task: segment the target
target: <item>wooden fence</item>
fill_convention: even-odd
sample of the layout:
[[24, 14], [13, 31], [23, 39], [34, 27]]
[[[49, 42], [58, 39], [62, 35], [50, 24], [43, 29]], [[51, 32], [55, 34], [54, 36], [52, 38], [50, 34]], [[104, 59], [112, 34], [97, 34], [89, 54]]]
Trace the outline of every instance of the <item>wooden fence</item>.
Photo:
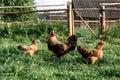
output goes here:
[[[104, 37], [105, 25], [106, 22], [119, 22], [117, 21], [112, 21], [114, 20], [108, 21], [106, 21], [105, 18], [105, 11], [110, 10], [118, 10], [116, 11], [120, 10], [119, 8], [105, 8], [105, 6], [118, 5], [120, 5], [120, 3], [113, 3], [115, 4], [111, 3], [102, 3], [100, 4], [101, 8], [74, 8], [73, 10], [72, 5], [70, 2], [67, 2], [67, 4], [54, 5], [46, 5], [32, 6], [0, 6], [0, 9], [11, 8], [31, 8], [42, 7], [57, 6], [64, 6], [66, 5], [67, 7], [67, 9], [55, 9], [41, 10], [33, 10], [29, 11], [17, 12], [0, 12], [0, 15], [11, 14], [24, 14], [28, 13], [41, 12], [46, 12], [61, 11], [66, 11], [67, 13], [67, 20], [62, 20], [62, 22], [66, 22], [68, 25], [68, 27], [69, 35], [73, 35], [74, 33], [74, 27], [75, 23], [80, 23], [78, 22], [82, 23], [80, 22], [84, 23], [87, 28], [93, 33], [96, 38], [97, 36], [88, 24], [88, 22], [98, 22], [96, 23], [100, 22], [101, 26], [99, 32], [100, 30], [100, 36], [101, 34], [103, 38]], [[92, 10], [99, 11], [101, 10], [100, 16], [101, 14], [100, 20], [95, 21], [91, 21], [87, 20], [89, 21], [83, 20], [85, 19], [81, 16], [82, 15], [78, 13], [79, 10], [82, 11]], [[81, 20], [77, 21], [79, 20], [74, 20], [74, 11], [76, 15], [77, 14]], [[42, 21], [53, 21], [53, 22], [57, 20], [39, 20]], [[0, 24], [4, 24], [2, 21]], [[13, 23], [12, 21], [11, 25]], [[10, 24], [9, 22], [8, 24]]]

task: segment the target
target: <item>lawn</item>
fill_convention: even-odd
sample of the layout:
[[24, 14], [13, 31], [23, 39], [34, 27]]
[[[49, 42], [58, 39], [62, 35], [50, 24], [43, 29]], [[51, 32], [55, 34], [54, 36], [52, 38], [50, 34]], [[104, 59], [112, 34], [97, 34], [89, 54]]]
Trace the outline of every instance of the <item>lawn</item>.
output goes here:
[[[0, 80], [119, 80], [120, 78], [120, 49], [119, 42], [120, 44], [120, 39], [118, 36], [112, 38], [109, 33], [111, 33], [109, 29], [107, 33], [107, 39], [105, 39], [105, 44], [103, 48], [104, 57], [103, 58], [98, 60], [95, 64], [91, 65], [86, 64], [82, 62], [82, 58], [80, 54], [78, 53], [77, 49], [68, 53], [64, 56], [60, 58], [50, 57], [53, 53], [47, 49], [47, 36], [51, 28], [54, 27], [56, 32], [57, 36], [58, 39], [64, 41], [67, 37], [67, 30], [66, 26], [60, 23], [61, 24], [55, 24], [41, 23], [38, 25], [34, 25], [36, 26], [30, 25], [24, 26], [18, 25], [20, 26], [14, 26], [10, 28], [6, 27], [3, 29], [2, 27], [0, 30], [0, 58]], [[94, 48], [96, 45], [100, 40], [101, 39], [95, 39], [91, 32], [87, 30], [81, 29], [77, 27], [76, 27], [75, 31], [78, 38], [79, 38], [77, 44], [87, 48]], [[37, 46], [38, 46], [38, 52], [37, 52], [31, 57], [27, 55], [23, 52], [17, 49], [18, 44], [23, 44], [27, 45], [30, 44], [32, 39], [39, 39], [40, 41]]]

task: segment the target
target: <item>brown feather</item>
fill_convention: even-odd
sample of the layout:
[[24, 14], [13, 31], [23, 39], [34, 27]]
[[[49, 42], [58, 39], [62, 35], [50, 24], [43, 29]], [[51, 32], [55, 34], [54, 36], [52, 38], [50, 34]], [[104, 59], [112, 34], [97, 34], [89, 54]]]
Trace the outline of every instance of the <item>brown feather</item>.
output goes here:
[[77, 37], [74, 35], [70, 36], [67, 40], [68, 41], [64, 42], [57, 40], [57, 38], [56, 38], [54, 30], [52, 28], [52, 32], [51, 30], [49, 37], [48, 35], [48, 49], [53, 52], [54, 52], [54, 53], [58, 58], [62, 56], [70, 51], [74, 50], [76, 48], [77, 42]]
[[37, 44], [35, 40], [33, 40], [31, 45], [28, 46], [24, 45], [20, 45], [19, 44], [18, 49], [23, 51], [29, 55], [32, 56], [34, 52], [35, 53], [37, 50]]
[[97, 60], [98, 59], [103, 57], [103, 53], [102, 48], [104, 43], [103, 43], [101, 40], [93, 50], [92, 50], [85, 48], [84, 48], [80, 46], [77, 47], [78, 52], [82, 55], [83, 58], [87, 59], [89, 64], [94, 64]]

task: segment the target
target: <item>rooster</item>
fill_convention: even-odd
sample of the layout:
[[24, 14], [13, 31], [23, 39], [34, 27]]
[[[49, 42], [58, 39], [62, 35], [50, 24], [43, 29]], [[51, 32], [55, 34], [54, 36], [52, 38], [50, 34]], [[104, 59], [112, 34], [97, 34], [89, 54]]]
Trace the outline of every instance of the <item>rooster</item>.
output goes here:
[[92, 50], [85, 48], [83, 48], [80, 46], [77, 47], [78, 52], [82, 55], [82, 57], [86, 59], [87, 61], [88, 59], [88, 64], [94, 64], [98, 59], [103, 57], [103, 51], [102, 50], [104, 43], [103, 41], [100, 41], [94, 49]]
[[18, 49], [23, 51], [30, 56], [31, 56], [38, 50], [37, 47], [37, 40], [33, 40], [31, 45], [27, 46], [25, 45], [20, 45], [19, 44]]
[[55, 55], [58, 59], [59, 58], [64, 55], [70, 51], [74, 50], [76, 48], [77, 44], [77, 37], [74, 35], [70, 36], [67, 40], [66, 42], [62, 42], [57, 39], [53, 28], [52, 31], [51, 31], [49, 36], [48, 37], [48, 49], [53, 52], [54, 52], [54, 57]]

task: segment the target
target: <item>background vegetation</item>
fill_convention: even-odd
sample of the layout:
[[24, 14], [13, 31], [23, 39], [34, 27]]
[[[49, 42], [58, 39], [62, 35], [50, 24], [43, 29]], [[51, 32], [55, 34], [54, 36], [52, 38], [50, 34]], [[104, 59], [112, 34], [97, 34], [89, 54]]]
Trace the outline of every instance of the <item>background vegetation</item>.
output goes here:
[[[31, 18], [32, 19], [36, 19], [37, 14], [33, 13], [30, 13], [26, 14], [12, 14], [0, 15], [1, 20], [0, 18], [0, 20], [6, 22], [7, 22], [14, 21], [12, 22], [17, 21], [26, 21], [30, 19]], [[1, 0], [0, 2], [0, 6], [33, 6], [35, 4], [34, 1], [35, 0]], [[33, 10], [37, 9], [35, 8], [6, 8], [4, 9], [0, 9], [0, 12], [21, 12]]]
[[113, 29], [110, 29], [106, 30], [105, 34], [106, 36], [106, 40], [112, 43], [116, 44], [120, 44], [119, 38], [120, 40], [120, 30], [119, 32], [120, 28], [120, 24], [117, 25], [113, 27], [111, 28]]
[[[67, 30], [67, 26], [61, 23], [53, 23], [55, 24], [49, 23], [41, 23], [37, 25], [20, 25], [8, 27], [6, 26], [4, 27], [0, 27], [0, 58], [0, 79], [3, 80], [119, 80], [120, 78], [120, 68], [119, 70], [120, 63], [119, 65], [120, 59], [120, 47], [118, 43], [120, 43], [120, 37], [118, 36], [120, 27], [120, 25], [119, 25], [111, 30], [106, 30], [106, 35], [105, 44], [103, 48], [104, 55], [103, 59], [98, 60], [95, 64], [91, 65], [86, 64], [81, 61], [81, 56], [78, 52], [77, 49], [73, 51], [70, 52], [61, 58], [60, 59], [52, 57], [51, 56], [53, 53], [47, 49], [47, 37], [52, 27], [54, 28], [58, 39], [64, 41], [68, 36]], [[87, 48], [94, 48], [94, 47], [100, 40], [93, 37], [90, 31], [86, 29], [82, 29], [76, 26], [75, 31], [76, 36], [77, 34], [78, 40], [78, 45], [80, 45]], [[33, 55], [33, 57], [28, 56], [23, 52], [18, 50], [17, 47], [19, 44], [23, 44], [27, 45], [30, 44], [32, 39], [39, 39], [41, 43], [38, 43], [38, 52]], [[117, 37], [113, 36], [117, 34]]]

